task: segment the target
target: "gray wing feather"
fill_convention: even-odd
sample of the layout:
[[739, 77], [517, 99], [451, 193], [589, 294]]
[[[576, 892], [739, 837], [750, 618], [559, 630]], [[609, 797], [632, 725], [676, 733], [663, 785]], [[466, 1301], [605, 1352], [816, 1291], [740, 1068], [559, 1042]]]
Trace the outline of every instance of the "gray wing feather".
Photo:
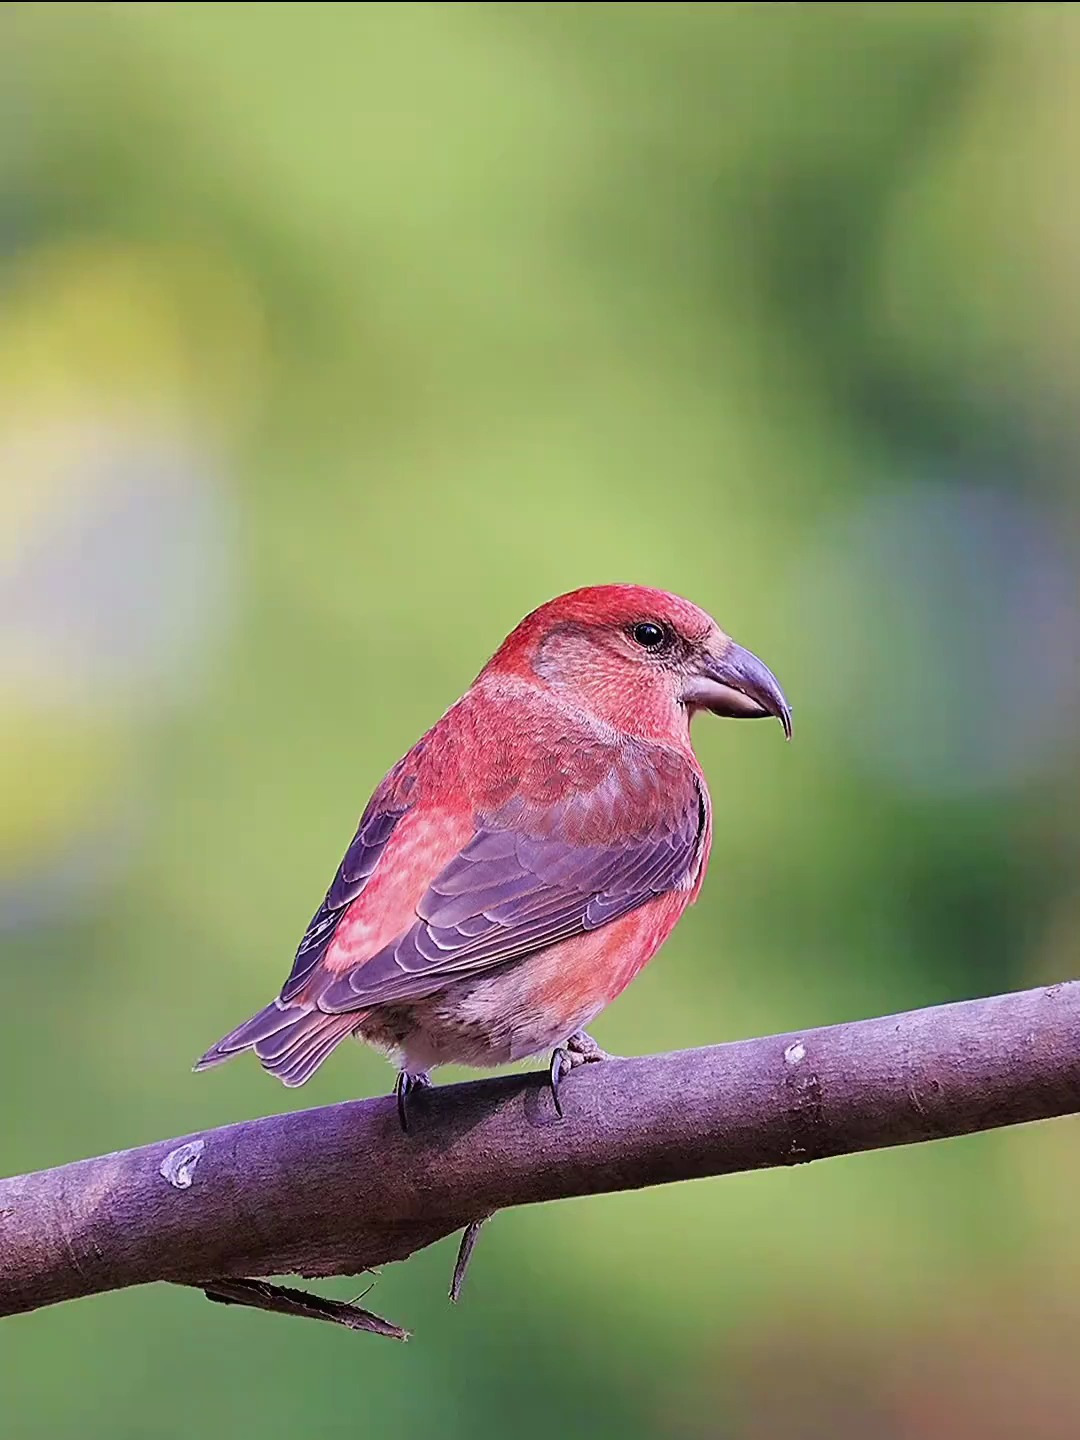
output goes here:
[[320, 1010], [335, 1013], [421, 998], [442, 989], [449, 981], [476, 974], [615, 920], [662, 894], [686, 883], [697, 863], [704, 822], [704, 805], [696, 780], [685, 804], [646, 834], [603, 845], [573, 844], [562, 840], [531, 837], [511, 829], [483, 827], [434, 880], [417, 908], [417, 922], [393, 943], [341, 976], [329, 976], [317, 1000]]

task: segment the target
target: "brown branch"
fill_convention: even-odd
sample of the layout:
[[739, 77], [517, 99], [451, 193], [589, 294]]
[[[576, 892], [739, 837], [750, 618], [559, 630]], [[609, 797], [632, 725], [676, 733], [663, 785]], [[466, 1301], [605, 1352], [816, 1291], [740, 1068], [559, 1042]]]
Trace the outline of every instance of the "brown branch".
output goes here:
[[277, 1313], [321, 1320], [403, 1341], [409, 1338], [408, 1332], [351, 1302], [340, 1302], [297, 1289], [291, 1289], [252, 1279], [211, 1281], [204, 1289], [207, 1298], [218, 1303], [245, 1306]]
[[459, 1302], [471, 1258], [482, 1229], [482, 1228], [492, 1216], [486, 1215], [470, 1223], [463, 1232], [449, 1293], [449, 1297], [455, 1305]]
[[357, 1274], [402, 1258], [457, 1230], [468, 1229], [453, 1288], [458, 1292], [478, 1223], [498, 1209], [558, 1198], [624, 1190], [960, 1135], [1080, 1112], [1080, 982], [700, 1050], [580, 1066], [562, 1083], [563, 1120], [557, 1118], [544, 1076], [515, 1075], [421, 1092], [410, 1114], [410, 1132], [402, 1134], [392, 1097], [268, 1117], [0, 1181], [0, 1316], [87, 1295], [162, 1280], [202, 1288], [219, 1299], [403, 1335], [366, 1311], [252, 1280], [263, 1276]]

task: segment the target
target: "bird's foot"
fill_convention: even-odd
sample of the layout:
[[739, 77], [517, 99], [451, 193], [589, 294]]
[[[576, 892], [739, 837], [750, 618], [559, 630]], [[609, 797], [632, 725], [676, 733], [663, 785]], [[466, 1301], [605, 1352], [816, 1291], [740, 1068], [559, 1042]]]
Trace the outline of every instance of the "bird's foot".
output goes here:
[[409, 1133], [407, 1097], [415, 1091], [431, 1087], [430, 1073], [425, 1071], [411, 1072], [404, 1070], [399, 1071], [395, 1087], [399, 1120], [403, 1132]]
[[577, 1031], [553, 1051], [549, 1072], [552, 1095], [556, 1110], [561, 1118], [563, 1114], [559, 1097], [559, 1087], [563, 1078], [580, 1065], [616, 1058], [605, 1051], [584, 1031]]
[[576, 1057], [573, 1061], [573, 1065], [596, 1062], [618, 1058], [605, 1051], [586, 1031], [577, 1031], [569, 1037], [565, 1043], [567, 1050]]

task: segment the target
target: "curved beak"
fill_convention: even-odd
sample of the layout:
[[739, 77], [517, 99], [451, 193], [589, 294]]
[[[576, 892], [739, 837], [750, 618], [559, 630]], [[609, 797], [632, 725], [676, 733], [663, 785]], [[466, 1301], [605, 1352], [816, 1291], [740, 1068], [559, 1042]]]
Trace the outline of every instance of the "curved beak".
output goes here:
[[690, 678], [683, 695], [684, 703], [693, 709], [705, 709], [718, 716], [729, 718], [764, 718], [770, 716], [778, 718], [788, 741], [792, 735], [791, 709], [776, 679], [766, 665], [749, 651], [727, 639], [720, 654], [705, 653], [697, 673]]

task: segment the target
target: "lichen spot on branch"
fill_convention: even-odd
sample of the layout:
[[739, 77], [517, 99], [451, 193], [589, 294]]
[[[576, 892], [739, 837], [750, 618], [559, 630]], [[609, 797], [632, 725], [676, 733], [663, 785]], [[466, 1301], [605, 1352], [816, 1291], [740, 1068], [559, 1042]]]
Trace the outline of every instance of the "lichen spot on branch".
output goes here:
[[177, 1189], [188, 1189], [192, 1184], [195, 1170], [205, 1148], [205, 1142], [202, 1138], [184, 1143], [170, 1151], [159, 1167], [161, 1176]]

